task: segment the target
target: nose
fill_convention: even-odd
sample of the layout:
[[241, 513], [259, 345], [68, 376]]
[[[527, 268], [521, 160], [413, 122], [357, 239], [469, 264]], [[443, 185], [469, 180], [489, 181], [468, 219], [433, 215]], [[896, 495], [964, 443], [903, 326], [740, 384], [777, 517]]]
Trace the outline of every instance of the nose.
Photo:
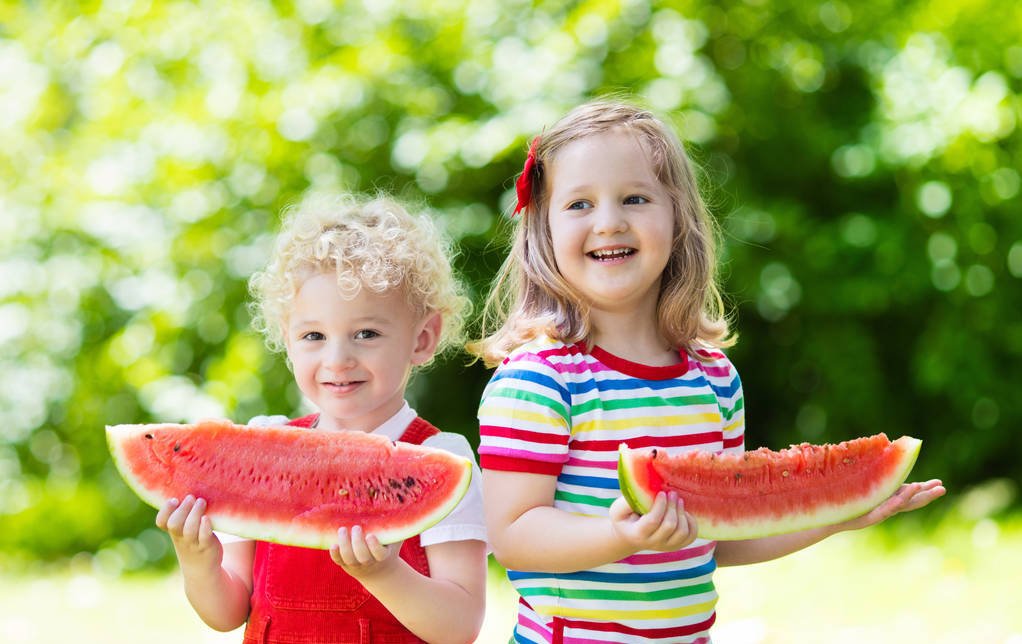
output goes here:
[[338, 371], [348, 369], [354, 366], [357, 361], [354, 349], [348, 343], [341, 341], [336, 341], [329, 343], [324, 356], [324, 366], [332, 370]]
[[628, 222], [626, 214], [621, 205], [615, 202], [604, 202], [597, 206], [593, 215], [593, 232], [597, 234], [611, 234], [623, 232], [628, 229]]

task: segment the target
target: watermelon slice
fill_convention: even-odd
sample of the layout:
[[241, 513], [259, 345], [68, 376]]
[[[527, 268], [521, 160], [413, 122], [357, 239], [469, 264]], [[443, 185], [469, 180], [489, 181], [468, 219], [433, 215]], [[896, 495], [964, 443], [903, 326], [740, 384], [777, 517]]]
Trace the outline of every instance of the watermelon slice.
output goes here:
[[251, 427], [218, 420], [189, 424], [118, 425], [106, 427], [108, 443], [115, 462], [126, 483], [147, 503], [159, 509], [170, 498], [183, 498], [187, 493], [206, 500], [214, 529], [248, 538], [325, 550], [336, 541], [338, 527], [360, 525], [386, 545], [416, 535], [444, 518], [458, 503], [468, 488], [471, 476], [471, 461], [444, 450], [393, 442], [384, 437], [358, 432], [335, 432], [300, 430], [293, 427]]
[[622, 494], [636, 513], [643, 514], [649, 510], [658, 491], [676, 490], [684, 502], [685, 510], [697, 519], [700, 538], [715, 540], [739, 540], [786, 533], [836, 523], [864, 514], [894, 493], [906, 479], [918, 456], [922, 441], [905, 435], [891, 443], [884, 433], [831, 445], [800, 444], [777, 452], [762, 448], [742, 454], [721, 454], [693, 451], [672, 455], [657, 449], [630, 449], [623, 443], [619, 448], [619, 477]]

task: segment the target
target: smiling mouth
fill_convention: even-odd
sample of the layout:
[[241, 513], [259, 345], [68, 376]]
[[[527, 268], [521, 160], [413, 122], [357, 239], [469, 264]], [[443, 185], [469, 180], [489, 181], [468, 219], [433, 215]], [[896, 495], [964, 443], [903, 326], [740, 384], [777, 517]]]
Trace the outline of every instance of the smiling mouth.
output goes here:
[[616, 248], [614, 249], [601, 249], [592, 251], [586, 254], [590, 257], [599, 261], [608, 261], [618, 259], [632, 255], [637, 251], [632, 248]]

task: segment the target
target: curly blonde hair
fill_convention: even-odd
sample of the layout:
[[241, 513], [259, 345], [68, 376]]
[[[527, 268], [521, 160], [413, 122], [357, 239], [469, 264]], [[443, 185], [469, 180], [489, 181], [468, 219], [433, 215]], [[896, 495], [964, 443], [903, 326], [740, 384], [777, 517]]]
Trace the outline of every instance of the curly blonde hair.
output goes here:
[[555, 262], [549, 224], [549, 168], [564, 147], [579, 139], [620, 129], [633, 135], [646, 150], [656, 176], [672, 198], [675, 221], [673, 249], [662, 276], [657, 311], [658, 330], [665, 339], [699, 359], [697, 347], [726, 347], [734, 344], [717, 281], [717, 230], [701, 199], [692, 162], [671, 128], [648, 110], [621, 100], [595, 100], [575, 108], [539, 138], [531, 174], [531, 200], [522, 215], [516, 219], [512, 248], [496, 277], [481, 318], [482, 338], [467, 344], [468, 351], [489, 366], [497, 365], [515, 348], [542, 334], [569, 344], [589, 340], [591, 333], [588, 302], [562, 276]]
[[269, 265], [251, 277], [249, 284], [254, 300], [251, 306], [254, 326], [265, 335], [268, 346], [277, 352], [284, 349], [284, 333], [295, 296], [305, 280], [316, 274], [335, 273], [342, 298], [353, 298], [365, 287], [376, 294], [403, 287], [410, 307], [419, 316], [440, 312], [443, 322], [436, 354], [463, 341], [464, 320], [471, 306], [452, 268], [453, 246], [428, 216], [411, 214], [405, 207], [389, 197], [362, 198], [351, 195], [315, 195], [284, 211], [284, 219]]

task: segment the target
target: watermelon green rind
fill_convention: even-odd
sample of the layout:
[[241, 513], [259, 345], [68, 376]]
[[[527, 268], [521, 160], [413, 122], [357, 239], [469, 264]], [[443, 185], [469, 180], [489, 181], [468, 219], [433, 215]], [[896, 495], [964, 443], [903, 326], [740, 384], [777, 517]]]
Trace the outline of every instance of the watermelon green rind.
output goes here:
[[122, 424], [124, 425], [106, 426], [106, 437], [109, 450], [116, 468], [129, 488], [147, 504], [158, 509], [162, 507], [170, 497], [162, 495], [158, 490], [146, 486], [137, 478], [131, 475], [131, 462], [126, 450], [126, 446], [130, 440], [145, 433], [147, 425], [138, 425]]
[[622, 495], [634, 512], [641, 515], [647, 513], [655, 500], [655, 495], [651, 495], [639, 482], [640, 478], [639, 467], [646, 466], [646, 462], [636, 458], [640, 454], [640, 450], [632, 450], [622, 443], [619, 447], [618, 473]]
[[[835, 524], [864, 514], [892, 495], [907, 478], [917, 459], [921, 444], [921, 440], [904, 436], [892, 442], [882, 435], [847, 442], [836, 446], [796, 446], [781, 452], [766, 452], [773, 458], [789, 458], [793, 476], [785, 480], [789, 492], [794, 485], [798, 490], [795, 502], [776, 489], [750, 490], [747, 486], [725, 485], [704, 490], [703, 498], [696, 500], [690, 496], [685, 508], [696, 517], [701, 538], [713, 540], [736, 540], [757, 538]], [[813, 486], [822, 480], [820, 471], [798, 472], [799, 449], [830, 449], [839, 454], [846, 445], [866, 441], [883, 442], [883, 474], [870, 473], [838, 480], [844, 487], [830, 490], [830, 494], [843, 496], [838, 500], [814, 499]], [[634, 511], [641, 514], [648, 511], [657, 490], [643, 488], [644, 472], [653, 470], [650, 450], [631, 450], [622, 445], [619, 451], [619, 474], [622, 493]], [[719, 468], [724, 482], [740, 470], [742, 455], [711, 455], [707, 453], [685, 455], [687, 460], [711, 464], [710, 469]], [[758, 508], [742, 517], [736, 508], [750, 506]], [[719, 493], [718, 498], [709, 498], [710, 491]], [[687, 493], [679, 488], [680, 495], [684, 501]]]
[[[137, 470], [145, 465], [133, 464], [126, 447], [150, 433], [166, 428], [172, 431], [193, 429], [197, 426], [167, 425], [128, 425], [106, 426], [106, 437], [114, 463], [129, 487], [146, 503], [160, 509], [169, 498], [191, 493], [207, 497], [209, 504], [207, 513], [215, 530], [248, 538], [310, 548], [326, 549], [336, 542], [336, 530], [344, 524], [335, 521], [338, 503], [316, 506], [286, 519], [259, 517], [251, 508], [272, 507], [276, 498], [257, 498], [260, 493], [256, 486], [250, 503], [231, 508], [229, 503], [217, 503], [215, 490], [198, 491], [194, 489], [199, 483], [182, 482], [172, 469], [162, 473], [163, 477], [147, 484]], [[382, 437], [360, 434], [347, 442], [370, 443], [371, 450], [362, 456], [379, 459], [372, 464], [389, 463], [391, 458], [418, 458], [428, 459], [431, 467], [441, 467], [447, 481], [446, 494], [426, 509], [421, 507], [414, 521], [387, 527], [373, 526], [374, 516], [364, 526], [384, 544], [394, 543], [418, 534], [439, 522], [456, 507], [468, 490], [472, 474], [472, 466], [469, 460], [443, 450], [392, 442]], [[280, 432], [289, 439], [303, 434], [309, 436], [314, 432], [300, 432], [292, 427], [246, 427], [223, 421], [204, 421], [200, 424], [211, 433], [209, 449], [215, 457], [217, 439], [227, 436], [240, 441], [261, 438], [259, 433]], [[162, 454], [153, 449], [147, 456], [153, 469], [160, 469], [172, 455], [165, 449]], [[350, 465], [343, 458], [329, 466], [336, 472]], [[239, 430], [256, 434], [238, 434]], [[388, 516], [380, 519], [386, 524]]]

